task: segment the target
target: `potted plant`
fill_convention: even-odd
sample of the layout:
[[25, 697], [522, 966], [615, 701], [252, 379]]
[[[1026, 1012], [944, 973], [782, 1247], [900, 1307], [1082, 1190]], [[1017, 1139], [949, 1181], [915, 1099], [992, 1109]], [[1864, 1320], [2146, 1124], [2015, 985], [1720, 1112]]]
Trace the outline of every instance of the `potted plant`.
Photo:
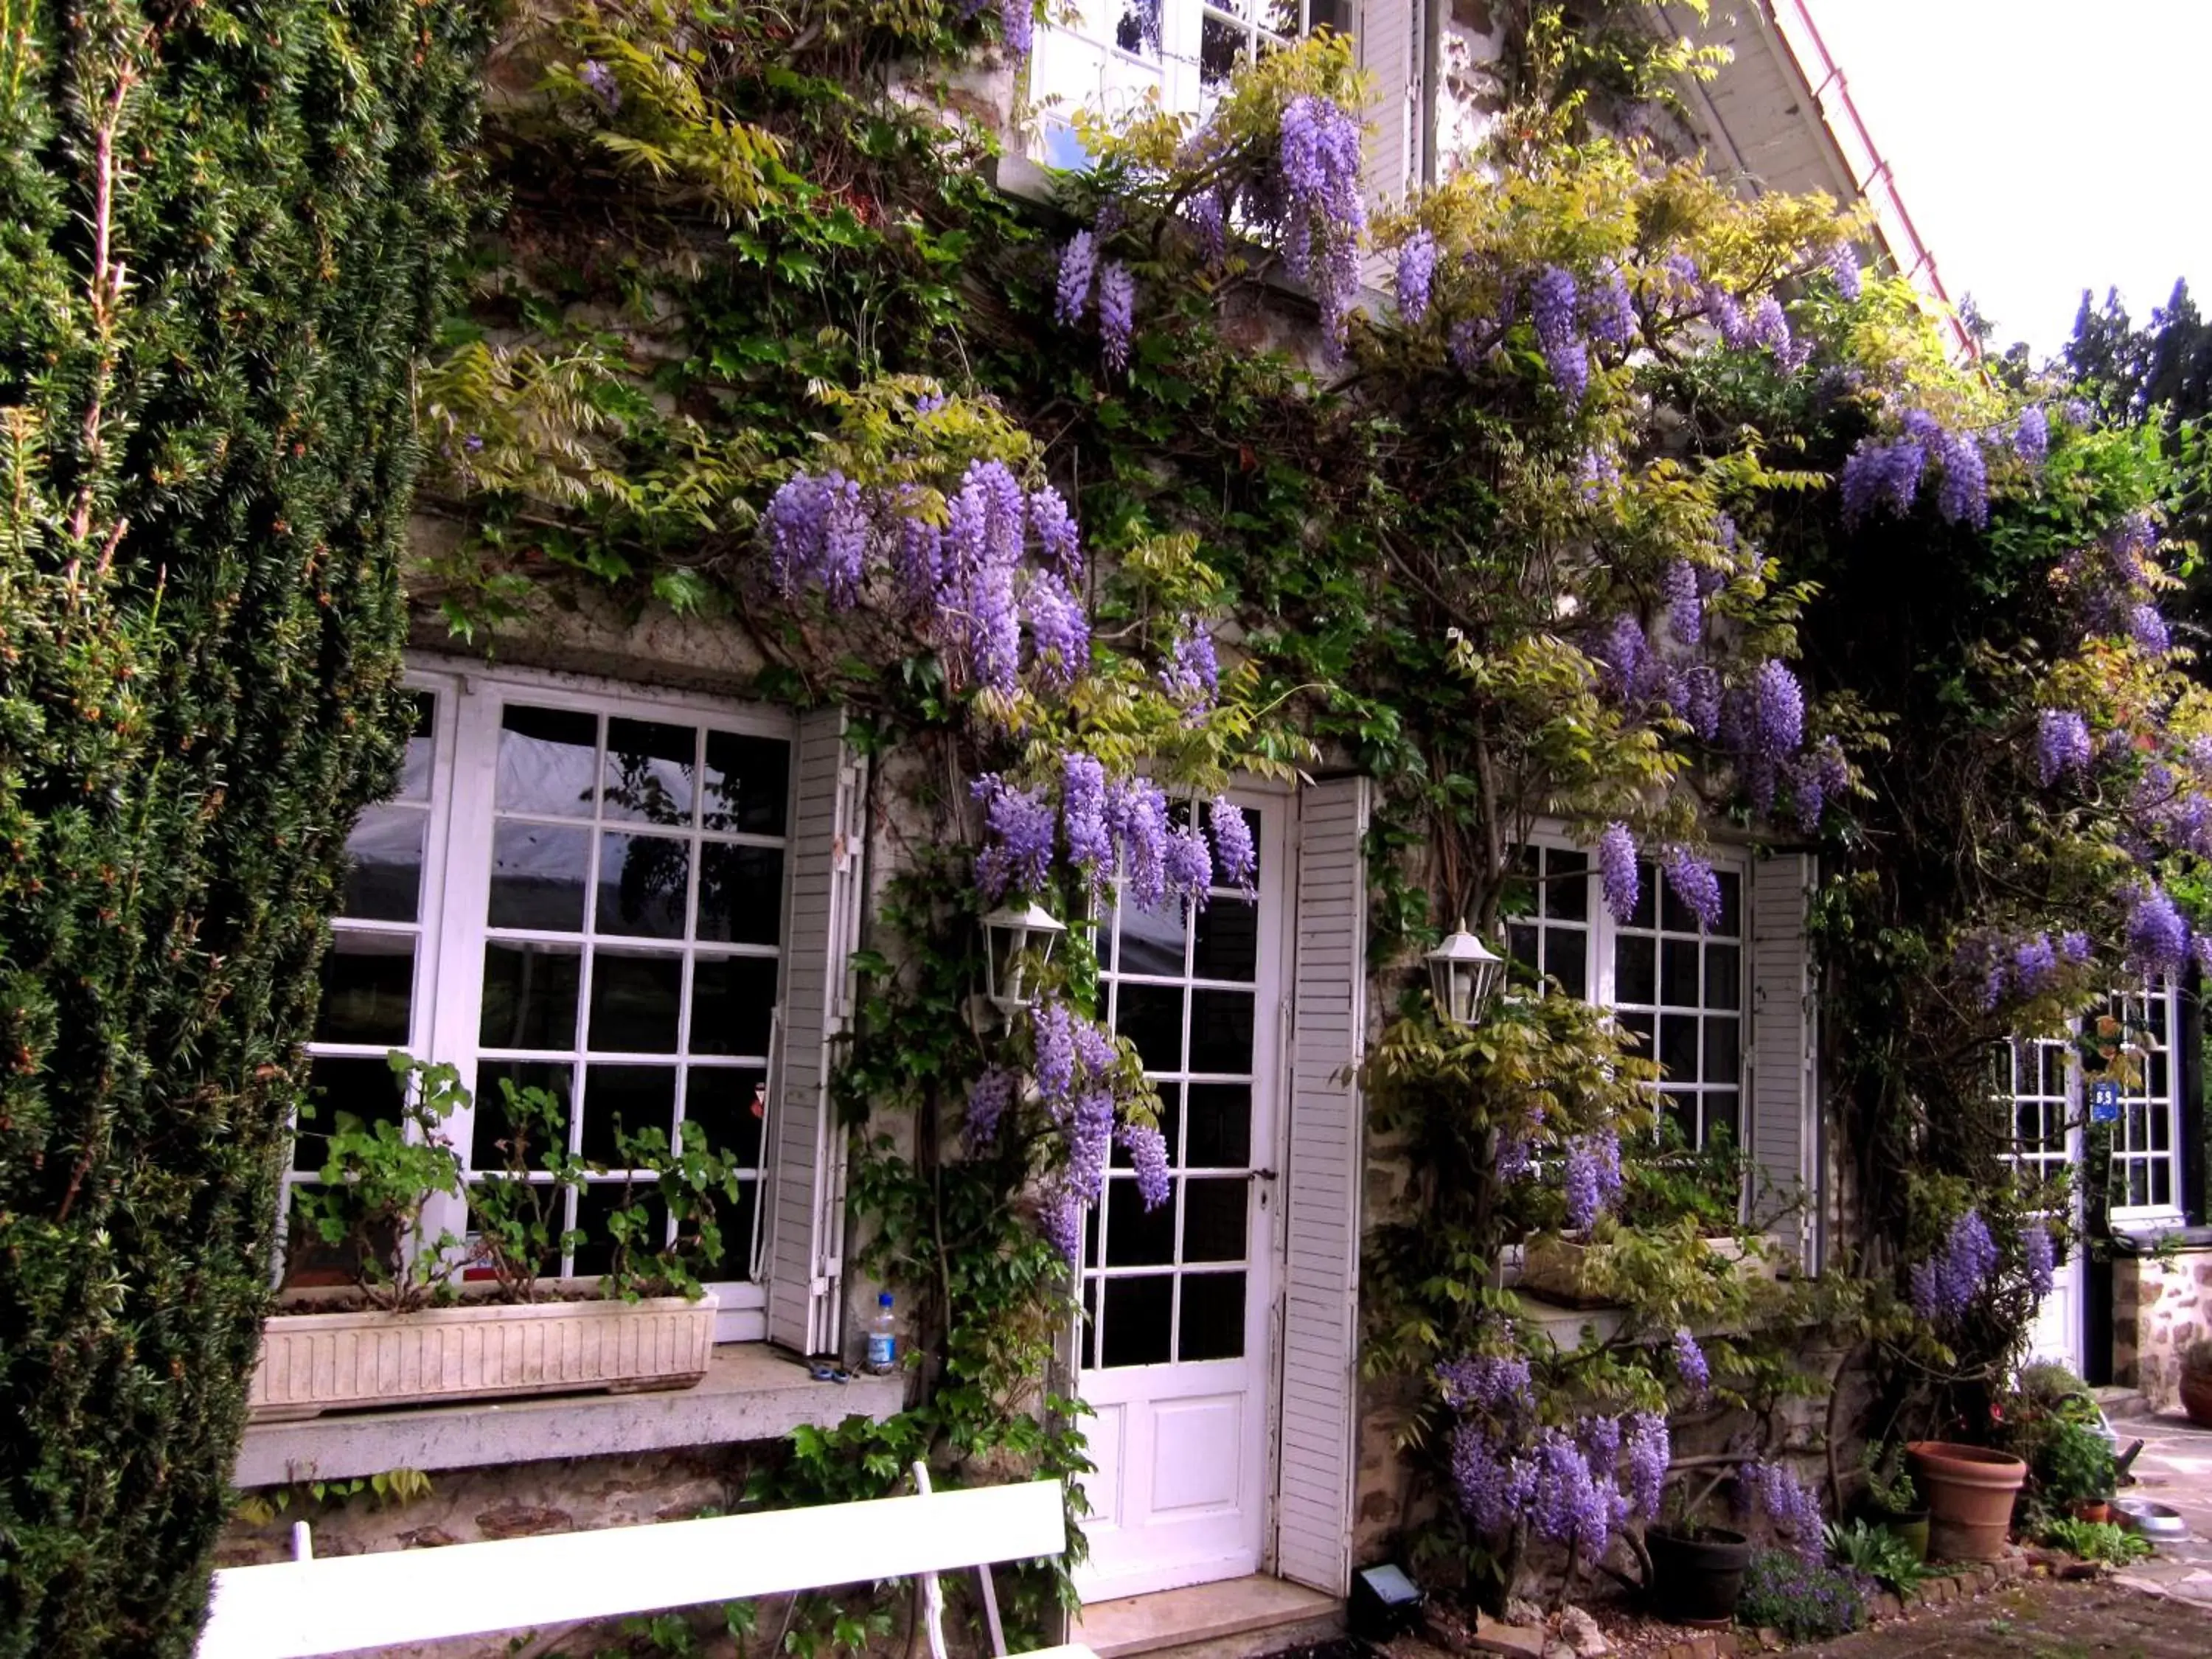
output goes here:
[[2015, 1499], [2029, 1472], [2024, 1460], [1990, 1448], [1945, 1442], [1919, 1441], [1907, 1445], [1908, 1462], [1917, 1487], [1926, 1495], [1929, 1516], [1929, 1548], [1937, 1559], [1988, 1562], [2002, 1557]]
[[1652, 1568], [1648, 1588], [1650, 1607], [1655, 1615], [1675, 1624], [1723, 1625], [1732, 1620], [1754, 1551], [1745, 1533], [1717, 1525], [1700, 1523], [1683, 1516], [1668, 1523], [1655, 1523], [1646, 1529], [1643, 1540]]
[[1871, 1521], [1903, 1540], [1916, 1561], [1924, 1561], [1929, 1549], [1929, 1511], [1905, 1466], [1904, 1449], [1891, 1443], [1870, 1443], [1862, 1460], [1867, 1480], [1867, 1506]]
[[2200, 1338], [2185, 1346], [2180, 1358], [2179, 1399], [2191, 1422], [2202, 1426], [2212, 1427], [2212, 1339]]
[[[422, 1064], [395, 1052], [392, 1064], [410, 1081], [399, 1121], [337, 1121], [318, 1184], [295, 1192], [292, 1249], [344, 1267], [349, 1285], [293, 1289], [267, 1322], [248, 1402], [257, 1420], [297, 1419], [327, 1411], [595, 1389], [626, 1391], [690, 1387], [706, 1374], [717, 1304], [699, 1280], [725, 1254], [717, 1215], [742, 1195], [733, 1164], [687, 1131], [673, 1146], [661, 1131], [617, 1132], [620, 1199], [607, 1218], [609, 1272], [597, 1281], [544, 1277], [583, 1237], [564, 1227], [568, 1196], [603, 1170], [568, 1153], [565, 1108], [550, 1092], [502, 1083], [501, 1166], [467, 1180], [444, 1125], [470, 1097], [451, 1066]], [[428, 1232], [426, 1213], [435, 1199], [465, 1204], [471, 1233]]]
[[2040, 1437], [2037, 1455], [2031, 1466], [2038, 1494], [2047, 1506], [2072, 1515], [2077, 1521], [2102, 1522], [2109, 1519], [2109, 1502], [2117, 1486], [2117, 1468], [2110, 1443], [2095, 1429], [2081, 1422], [2060, 1418]]

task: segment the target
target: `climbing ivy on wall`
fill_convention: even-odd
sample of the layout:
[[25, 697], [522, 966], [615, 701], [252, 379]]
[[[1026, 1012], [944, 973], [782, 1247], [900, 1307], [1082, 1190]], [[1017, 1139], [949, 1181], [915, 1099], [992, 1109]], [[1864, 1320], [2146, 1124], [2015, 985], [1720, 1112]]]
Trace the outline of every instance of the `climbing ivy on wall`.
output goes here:
[[483, 17], [465, 5], [395, 1], [182, 6], [23, 2], [0, 9], [0, 1656], [179, 1655], [191, 1651], [240, 1431], [270, 1274], [277, 1176], [286, 1157], [325, 927], [356, 810], [386, 787], [407, 721], [393, 695], [404, 625], [398, 556], [415, 460], [410, 377], [444, 304], [443, 269], [464, 231]]

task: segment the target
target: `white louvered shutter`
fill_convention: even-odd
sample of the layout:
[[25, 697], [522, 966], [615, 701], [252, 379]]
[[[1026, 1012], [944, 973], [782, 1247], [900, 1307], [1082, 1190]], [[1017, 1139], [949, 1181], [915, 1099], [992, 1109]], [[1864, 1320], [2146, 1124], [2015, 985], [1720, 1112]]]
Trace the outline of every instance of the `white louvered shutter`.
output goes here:
[[1358, 11], [1355, 46], [1359, 68], [1370, 76], [1373, 89], [1364, 159], [1364, 180], [1370, 207], [1395, 209], [1408, 189], [1419, 180], [1420, 161], [1420, 59], [1423, 40], [1421, 0], [1364, 0]]
[[1300, 793], [1297, 844], [1286, 1206], [1286, 1257], [1281, 1399], [1282, 1435], [1277, 1513], [1279, 1575], [1336, 1595], [1348, 1592], [1354, 1451], [1356, 1321], [1364, 1112], [1352, 1073], [1363, 1055], [1365, 1019], [1366, 883], [1363, 846], [1369, 811], [1369, 784], [1364, 778], [1322, 782]]
[[863, 765], [844, 744], [845, 714], [835, 708], [803, 715], [794, 752], [795, 800], [789, 847], [791, 866], [775, 1084], [770, 1110], [769, 1208], [765, 1227], [768, 1337], [804, 1355], [828, 1352], [836, 1347], [845, 1139], [828, 1101], [834, 1039], [851, 1012], [850, 956], [856, 947]]
[[[1752, 928], [1752, 1071], [1750, 1150], [1769, 1196], [1765, 1207], [1801, 1196], [1818, 1197], [1814, 1076], [1815, 1021], [1811, 966], [1806, 923], [1813, 874], [1812, 860], [1802, 854], [1779, 854], [1758, 860], [1752, 871], [1750, 901]], [[1810, 1264], [1812, 1216], [1804, 1212], [1780, 1223], [1781, 1240]]]

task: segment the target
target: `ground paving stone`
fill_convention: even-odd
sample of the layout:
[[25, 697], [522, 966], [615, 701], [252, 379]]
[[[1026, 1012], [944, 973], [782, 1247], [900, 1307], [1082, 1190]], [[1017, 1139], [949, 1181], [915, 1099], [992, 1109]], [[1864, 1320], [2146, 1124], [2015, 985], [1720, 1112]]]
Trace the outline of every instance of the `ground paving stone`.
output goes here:
[[2172, 1597], [2146, 1594], [2107, 1580], [2089, 1583], [2015, 1582], [1986, 1595], [1957, 1602], [1830, 1643], [1792, 1650], [1791, 1659], [2205, 1659], [2212, 1651], [2212, 1626], [2203, 1607]]

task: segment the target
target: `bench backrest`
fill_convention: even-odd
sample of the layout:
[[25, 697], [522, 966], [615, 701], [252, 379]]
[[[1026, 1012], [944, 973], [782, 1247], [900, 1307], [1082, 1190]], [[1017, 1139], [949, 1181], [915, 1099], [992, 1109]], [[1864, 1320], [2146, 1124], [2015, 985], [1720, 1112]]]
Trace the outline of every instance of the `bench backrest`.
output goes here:
[[1058, 1555], [1067, 1547], [1060, 1484], [1044, 1481], [746, 1515], [219, 1570], [198, 1659], [300, 1659], [403, 1643], [549, 1626], [574, 1621]]

